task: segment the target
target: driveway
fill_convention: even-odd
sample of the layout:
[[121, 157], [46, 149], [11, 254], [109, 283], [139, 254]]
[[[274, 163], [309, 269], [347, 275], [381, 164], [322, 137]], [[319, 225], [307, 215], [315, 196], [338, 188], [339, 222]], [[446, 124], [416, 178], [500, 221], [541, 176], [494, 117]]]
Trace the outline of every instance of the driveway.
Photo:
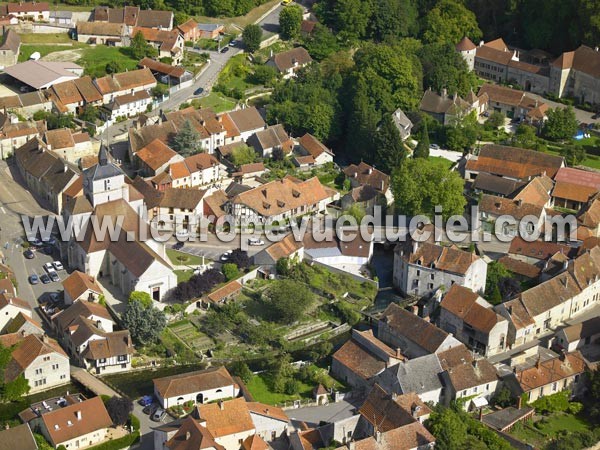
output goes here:
[[142, 412], [143, 408], [137, 401], [139, 399], [132, 399], [134, 402], [134, 409], [133, 414], [139, 418], [140, 424], [141, 442], [136, 448], [143, 450], [154, 450], [153, 432], [153, 428], [172, 421], [174, 420], [171, 416], [167, 415], [165, 417], [161, 422], [155, 422], [150, 419], [150, 417]]

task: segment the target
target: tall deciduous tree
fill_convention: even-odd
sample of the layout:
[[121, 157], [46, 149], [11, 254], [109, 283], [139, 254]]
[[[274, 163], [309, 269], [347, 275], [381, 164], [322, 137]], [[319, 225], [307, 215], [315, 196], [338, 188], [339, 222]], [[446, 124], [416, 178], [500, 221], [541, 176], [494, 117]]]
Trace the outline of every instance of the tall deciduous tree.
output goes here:
[[259, 49], [262, 38], [262, 31], [261, 27], [257, 24], [248, 24], [244, 29], [242, 33], [242, 38], [245, 46], [248, 51], [252, 53]]
[[231, 160], [234, 165], [239, 166], [245, 164], [249, 164], [255, 162], [257, 155], [256, 151], [253, 148], [246, 145], [241, 145], [243, 146], [236, 147], [232, 152], [231, 156]]
[[283, 39], [293, 39], [299, 36], [302, 21], [303, 11], [301, 5], [293, 4], [286, 7], [281, 10], [279, 16], [280, 34]]
[[449, 94], [457, 93], [463, 97], [471, 90], [477, 88], [477, 77], [473, 72], [469, 71], [465, 61], [455, 50], [454, 45], [445, 43], [426, 44], [418, 53], [423, 69], [423, 84], [425, 88], [431, 88], [439, 92], [443, 89], [447, 89]]
[[419, 30], [418, 17], [418, 11], [414, 0], [378, 0], [373, 3], [373, 14], [371, 24], [373, 38], [379, 41], [392, 41], [402, 37], [411, 36], [416, 36]]
[[142, 33], [139, 30], [135, 35], [131, 41], [130, 46], [131, 51], [132, 55], [135, 59], [142, 59], [145, 57], [153, 57], [158, 55], [157, 50], [150, 45], [146, 40]]
[[265, 305], [267, 306], [275, 321], [287, 324], [291, 324], [295, 321], [299, 320], [306, 311], [312, 304], [314, 300], [314, 296], [310, 290], [306, 285], [290, 279], [278, 280], [270, 284], [268, 288], [264, 291], [262, 299]]
[[344, 40], [354, 41], [362, 38], [366, 36], [368, 26], [372, 11], [370, 2], [365, 0], [337, 0], [333, 9], [334, 21], [334, 27], [338, 32], [340, 37]]
[[443, 166], [421, 158], [406, 159], [401, 167], [392, 176], [392, 190], [394, 194], [395, 203], [399, 213], [411, 216], [422, 214], [433, 218], [436, 206], [442, 206], [442, 217], [447, 220], [450, 216], [463, 213], [466, 201], [463, 195], [464, 181], [457, 172], [449, 171]]
[[547, 120], [544, 125], [543, 130], [543, 135], [549, 139], [557, 141], [568, 140], [572, 139], [578, 129], [578, 122], [576, 118], [575, 113], [572, 107], [559, 108], [550, 109], [547, 114]]
[[317, 23], [314, 28], [312, 33], [304, 39], [304, 43], [307, 50], [314, 60], [320, 61], [324, 59], [339, 50], [339, 45], [335, 36], [327, 27], [319, 23]]
[[467, 36], [476, 42], [482, 37], [482, 33], [479, 28], [475, 14], [465, 7], [463, 3], [453, 0], [440, 0], [433, 9], [430, 10], [425, 17], [424, 25], [423, 40], [428, 43], [441, 43], [454, 45], [460, 41], [463, 37]]

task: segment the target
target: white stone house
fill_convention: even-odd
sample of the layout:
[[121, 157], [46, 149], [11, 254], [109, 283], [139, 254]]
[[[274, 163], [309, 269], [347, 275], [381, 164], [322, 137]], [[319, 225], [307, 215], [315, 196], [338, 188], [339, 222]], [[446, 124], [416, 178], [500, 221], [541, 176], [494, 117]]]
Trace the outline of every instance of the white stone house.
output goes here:
[[22, 375], [27, 381], [30, 387], [29, 394], [39, 392], [69, 383], [70, 379], [70, 369], [69, 358], [55, 340], [45, 335], [41, 336], [34, 334], [24, 336], [19, 333], [0, 336], [0, 342], [5, 346], [14, 346], [9, 361], [5, 370], [6, 381], [12, 381]]
[[556, 333], [553, 346], [561, 349], [567, 352], [572, 352], [583, 347], [597, 343], [600, 341], [600, 317], [593, 317], [585, 321], [562, 328]]
[[202, 404], [219, 400], [237, 397], [240, 389], [225, 367], [217, 367], [204, 370], [155, 379], [153, 380], [154, 386], [154, 394], [163, 408], [169, 408], [176, 405], [181, 405], [187, 402], [192, 402], [195, 404]]
[[82, 300], [94, 302], [99, 300], [99, 298], [103, 293], [102, 289], [95, 278], [85, 274], [76, 270], [72, 272], [69, 276], [62, 281], [64, 296], [64, 303], [67, 305], [73, 304], [75, 301]]
[[281, 437], [286, 436], [290, 420], [282, 409], [278, 407], [257, 402], [247, 402], [246, 404], [255, 428], [256, 435], [260, 436], [264, 441], [269, 442]]
[[133, 93], [121, 95], [116, 97], [110, 102], [106, 104], [102, 107], [103, 114], [106, 120], [115, 120], [120, 117], [130, 118], [146, 112], [148, 111], [148, 106], [152, 106], [153, 102], [152, 96], [146, 90], [142, 90]]
[[448, 247], [433, 243], [415, 241], [400, 244], [396, 246], [394, 253], [393, 282], [395, 287], [405, 295], [412, 295], [420, 297], [433, 294], [439, 289], [448, 290], [454, 284], [466, 287], [475, 292], [482, 292], [485, 288], [487, 269], [487, 264], [475, 254], [462, 250], [455, 246]]

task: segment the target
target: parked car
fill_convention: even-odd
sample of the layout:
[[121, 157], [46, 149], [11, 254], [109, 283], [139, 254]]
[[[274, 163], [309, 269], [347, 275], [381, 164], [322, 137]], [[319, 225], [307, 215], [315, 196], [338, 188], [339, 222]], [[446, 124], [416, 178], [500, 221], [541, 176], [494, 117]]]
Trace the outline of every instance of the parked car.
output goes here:
[[30, 274], [29, 280], [30, 284], [35, 285], [39, 283], [39, 278], [36, 274], [32, 274], [31, 276]]
[[153, 403], [144, 407], [142, 411], [143, 413], [151, 416], [152, 415], [156, 412], [156, 410], [158, 407], [158, 405]]
[[230, 40], [229, 46], [232, 47], [236, 47], [238, 43], [238, 41], [239, 40], [235, 39], [231, 41]]
[[162, 421], [165, 417], [166, 415], [166, 411], [162, 408], [157, 408], [155, 412], [151, 415], [151, 420], [158, 422]]
[[49, 284], [51, 282], [51, 278], [46, 274], [42, 274], [40, 277], [41, 282], [44, 284]]
[[57, 282], [60, 281], [60, 278], [56, 271], [53, 269], [49, 271], [48, 270], [48, 275], [53, 282]]
[[200, 95], [204, 92], [204, 88], [200, 87], [201, 88], [196, 89], [193, 94], [193, 95], [198, 96], [196, 95]]
[[251, 246], [261, 246], [265, 244], [265, 243], [262, 239], [256, 238], [249, 238], [248, 243]]
[[60, 294], [56, 292], [49, 292], [48, 295], [49, 301], [52, 303], [56, 303], [60, 301]]
[[52, 264], [55, 270], [57, 271], [64, 270], [64, 268], [61, 262], [59, 261], [54, 261]]
[[231, 250], [227, 251], [221, 255], [220, 260], [221, 262], [225, 262], [229, 260], [230, 256], [233, 252], [234, 251]]
[[439, 148], [441, 147], [437, 144], [430, 144], [430, 149], [437, 150], [441, 149]]
[[282, 0], [281, 4], [285, 6], [286, 6], [292, 3], [292, 0]]
[[183, 248], [184, 244], [183, 242], [179, 242], [179, 241], [175, 243], [172, 247], [172, 248], [176, 250], [181, 250], [179, 249]]
[[228, 52], [230, 48], [228, 47], [223, 47], [225, 48], [221, 49], [221, 53], [226, 53]]
[[152, 404], [153, 402], [153, 396], [151, 395], [145, 395], [140, 398], [138, 402], [141, 406], [147, 406]]
[[56, 240], [53, 236], [49, 236], [46, 238], [42, 237], [42, 239], [41, 240], [44, 245], [52, 245], [52, 246], [56, 244]]
[[35, 254], [31, 249], [27, 249], [23, 254], [26, 259], [33, 259], [35, 258]]
[[53, 266], [52, 262], [48, 262], [44, 264], [43, 267], [46, 272], [50, 272], [50, 271], [54, 270], [54, 266]]
[[39, 239], [36, 237], [28, 237], [28, 240], [29, 244], [35, 247], [41, 247], [43, 244], [43, 242]]

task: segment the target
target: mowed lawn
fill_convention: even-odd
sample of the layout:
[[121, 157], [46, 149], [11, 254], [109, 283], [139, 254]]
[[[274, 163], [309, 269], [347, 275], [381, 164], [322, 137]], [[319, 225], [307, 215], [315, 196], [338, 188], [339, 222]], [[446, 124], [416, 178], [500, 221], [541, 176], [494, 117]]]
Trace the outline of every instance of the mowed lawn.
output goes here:
[[[172, 249], [166, 249], [166, 253], [172, 264], [177, 265], [197, 266], [202, 264], [202, 258], [198, 256], [179, 251]], [[205, 260], [206, 263], [206, 257]]]
[[255, 375], [250, 382], [246, 384], [255, 401], [272, 405], [278, 405], [287, 402], [289, 403], [300, 398], [308, 398], [311, 396], [313, 387], [307, 384], [300, 382], [300, 391], [299, 395], [291, 395], [276, 393], [271, 391], [268, 382], [265, 378], [265, 375]]
[[537, 447], [542, 447], [552, 439], [564, 432], [573, 432], [584, 431], [590, 428], [590, 425], [584, 420], [579, 417], [572, 414], [562, 413], [556, 413], [545, 419], [544, 423], [538, 428], [533, 426], [533, 424], [528, 422], [518, 426], [509, 433], [526, 443], [534, 445]]
[[217, 113], [229, 111], [235, 108], [236, 101], [216, 92], [211, 92], [210, 94], [197, 100], [201, 107], [210, 107]]
[[68, 50], [73, 50], [78, 48], [73, 46], [68, 45], [46, 44], [22, 44], [21, 47], [19, 56], [18, 61], [21, 62], [27, 61], [34, 52], [39, 52], [41, 57], [43, 57], [51, 53], [63, 51]]
[[128, 70], [132, 70], [137, 68], [138, 61], [130, 57], [125, 48], [111, 47], [100, 45], [83, 49], [81, 58], [76, 62], [84, 67], [86, 73], [93, 77], [100, 77], [106, 75], [106, 65], [110, 62], [117, 61], [121, 64], [123, 71]]
[[70, 44], [77, 42], [71, 39], [68, 33], [24, 33], [19, 35], [21, 39], [22, 44], [54, 44], [63, 43]]

